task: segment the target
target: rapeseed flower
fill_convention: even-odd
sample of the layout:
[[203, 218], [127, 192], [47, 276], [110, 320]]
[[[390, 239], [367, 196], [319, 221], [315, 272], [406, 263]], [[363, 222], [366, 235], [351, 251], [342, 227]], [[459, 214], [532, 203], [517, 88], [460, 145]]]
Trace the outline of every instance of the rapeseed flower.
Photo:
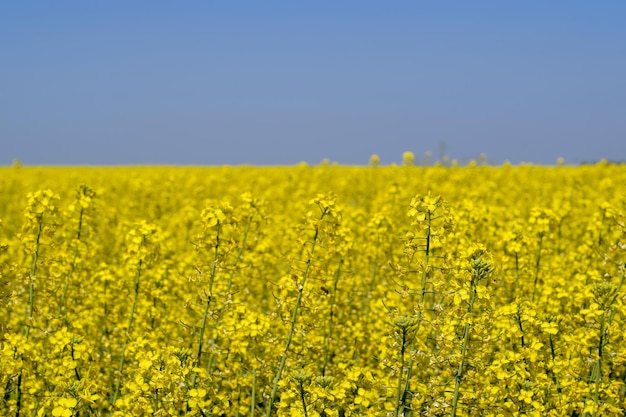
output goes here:
[[506, 415], [621, 415], [626, 401], [626, 315], [625, 290], [626, 207], [620, 187], [626, 180], [624, 168], [606, 163], [587, 166], [483, 166], [484, 160], [472, 166], [416, 166], [415, 156], [406, 154], [401, 166], [355, 167], [336, 166], [184, 168], [4, 169], [0, 182], [9, 191], [0, 197], [0, 415], [81, 416], [113, 415], [327, 416]]

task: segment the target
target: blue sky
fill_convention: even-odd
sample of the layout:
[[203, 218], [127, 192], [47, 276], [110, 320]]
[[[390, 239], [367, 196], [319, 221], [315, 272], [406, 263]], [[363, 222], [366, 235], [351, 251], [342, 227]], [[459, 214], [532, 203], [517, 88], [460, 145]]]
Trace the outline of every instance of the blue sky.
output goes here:
[[15, 157], [28, 165], [104, 165], [151, 164], [190, 165], [319, 163], [324, 158], [344, 164], [367, 164], [370, 155], [377, 153], [383, 164], [400, 161], [402, 152], [409, 150], [419, 157], [427, 151], [466, 161], [484, 152], [492, 163], [525, 161], [552, 165], [560, 155], [570, 164], [605, 159], [626, 160], [626, 7], [625, 1], [350, 1], [97, 1], [9, 1], [0, 3], [0, 165], [9, 165]]

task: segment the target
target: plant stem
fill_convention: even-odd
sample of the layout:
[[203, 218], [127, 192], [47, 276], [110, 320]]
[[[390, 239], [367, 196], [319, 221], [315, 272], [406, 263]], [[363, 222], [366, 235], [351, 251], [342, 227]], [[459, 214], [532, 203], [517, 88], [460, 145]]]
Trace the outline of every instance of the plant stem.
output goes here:
[[[240, 242], [237, 254], [234, 262], [232, 268], [227, 285], [226, 294], [229, 295], [233, 284], [233, 279], [237, 266], [240, 261], [242, 257], [245, 243], [249, 234], [250, 228], [252, 223], [253, 217], [249, 217], [249, 218], [245, 228], [243, 236]], [[219, 311], [215, 327], [219, 328], [224, 316], [227, 305], [225, 301]], [[210, 375], [214, 359], [214, 355], [210, 355], [207, 366], [207, 371]], [[217, 342], [217, 335], [215, 340]]]
[[59, 316], [66, 308], [66, 298], [70, 280], [73, 274], [78, 253], [78, 248], [74, 247], [73, 251], [73, 255], [71, 265], [65, 280], [64, 287], [62, 293], [61, 298], [58, 309]]
[[[427, 209], [426, 218], [428, 226], [427, 230], [424, 261], [425, 265], [424, 270], [422, 273], [422, 278], [420, 296], [420, 304], [424, 303], [428, 276], [429, 264], [430, 256], [431, 234], [431, 211]], [[423, 315], [420, 313], [420, 322]]]
[[40, 243], [41, 234], [43, 229], [43, 215], [38, 217], [38, 223], [36, 239], [35, 244], [35, 251], [33, 254], [33, 258], [29, 280], [29, 287], [28, 291], [29, 295], [28, 304], [28, 314], [24, 330], [26, 338], [28, 339], [34, 310], [34, 282], [36, 275], [37, 271], [37, 267], [39, 255]]
[[[216, 240], [214, 248], [214, 254], [209, 277], [209, 284], [203, 317], [198, 338], [198, 348], [196, 357], [195, 366], [199, 366], [201, 362], [201, 358], [204, 338], [210, 307], [212, 299], [214, 282], [215, 278], [219, 252], [220, 240], [220, 224], [218, 221], [216, 228]], [[195, 373], [193, 378], [192, 387], [195, 388], [197, 373]]]
[[[462, 344], [461, 349], [461, 358], [455, 377], [455, 386], [452, 404], [451, 417], [455, 417], [457, 411], [459, 395], [460, 395], [460, 387], [463, 377], [466, 355], [469, 343], [469, 338], [471, 326], [471, 323], [467, 322], [464, 327]], [[471, 315], [473, 311], [473, 306], [476, 296], [477, 277], [472, 277], [470, 284], [470, 298], [468, 302], [467, 314]]]
[[[214, 253], [209, 278], [209, 284], [203, 317], [198, 338], [198, 348], [193, 367], [198, 367], [200, 366], [204, 340], [204, 332], [205, 334], [208, 319], [209, 311], [212, 299], [214, 282], [217, 268], [220, 242], [220, 234], [221, 226], [219, 220], [216, 225], [216, 237], [214, 249]], [[196, 388], [198, 373], [194, 371], [192, 376], [191, 389]], [[190, 410], [188, 404], [184, 413], [187, 414]]]
[[461, 360], [459, 364], [455, 378], [455, 387], [453, 397], [451, 416], [453, 417], [456, 416], [457, 409], [459, 396], [460, 392], [460, 386], [463, 374], [463, 370], [465, 362], [465, 359], [469, 338], [470, 329], [471, 325], [467, 322], [464, 327], [463, 340], [462, 345], [461, 356]]
[[334, 306], [336, 301], [336, 297], [338, 282], [340, 274], [343, 261], [343, 257], [340, 256], [337, 268], [334, 274], [334, 281], [333, 288], [331, 296], [329, 318], [327, 326], [327, 330], [325, 334], [324, 341], [324, 361], [322, 367], [322, 376], [325, 376], [326, 368], [329, 362], [330, 352], [330, 344], [332, 339], [333, 331]]
[[250, 417], [254, 417], [255, 411], [255, 406], [256, 398], [255, 400], [256, 391], [255, 393], [256, 383], [256, 369], [252, 368], [252, 379], [251, 398], [250, 413]]
[[395, 417], [398, 417], [400, 409], [403, 405], [403, 398], [404, 398], [402, 386], [403, 384], [404, 370], [405, 356], [405, 352], [407, 340], [407, 329], [402, 327], [401, 355], [400, 358], [400, 369], [398, 375], [398, 377], [396, 403], [394, 414]]
[[369, 316], [371, 309], [371, 301], [373, 298], [373, 293], [375, 288], [375, 284], [378, 268], [379, 259], [378, 258], [378, 254], [380, 242], [380, 238], [381, 237], [377, 236], [376, 243], [374, 260], [370, 265], [370, 279], [369, 283], [366, 288], [365, 295], [365, 319], [367, 320]]
[[512, 296], [510, 300], [512, 302], [519, 293], [519, 253], [515, 251], [515, 292]]
[[130, 336], [134, 320], [134, 316], [136, 309], [139, 292], [139, 288], [142, 263], [143, 259], [139, 259], [135, 276], [134, 291], [134, 298], [130, 313], [126, 331], [126, 337], [123, 344], [118, 369], [118, 377], [113, 397], [111, 403], [114, 405], [118, 397], [122, 379], [122, 375], [125, 362], [125, 352]]
[[540, 267], [541, 254], [543, 239], [543, 235], [540, 235], [536, 254], [536, 258], [534, 276], [533, 290], [532, 292], [531, 301], [534, 301], [537, 287]]
[[[426, 213], [427, 227], [426, 241], [424, 255], [424, 270], [422, 274], [421, 290], [419, 294], [419, 305], [420, 307], [416, 329], [418, 331], [424, 318], [424, 312], [425, 308], [424, 304], [425, 300], [426, 289], [428, 282], [428, 273], [430, 266], [431, 231], [434, 212], [428, 209]], [[410, 380], [412, 373], [414, 358], [415, 348], [411, 348], [409, 356], [409, 361], [407, 367], [406, 377], [404, 385], [404, 391], [402, 395], [402, 403], [397, 405], [400, 406], [405, 404], [406, 398], [410, 389]], [[398, 389], [399, 391], [401, 382], [399, 380], [398, 385]], [[408, 408], [405, 407], [404, 411], [405, 415]]]
[[[552, 370], [553, 377], [557, 388], [557, 392], [559, 396], [559, 399], [562, 400], [562, 390], [559, 379], [557, 373]], [[551, 333], [549, 339], [550, 343], [550, 347], [553, 363], [556, 357], [554, 345], [554, 341], [553, 336]]]
[[[298, 288], [298, 293], [292, 313], [289, 330], [282, 353], [280, 357], [278, 368], [273, 382], [272, 389], [268, 405], [266, 411], [266, 417], [270, 417], [278, 389], [278, 385], [286, 364], [287, 355], [294, 333], [303, 293], [312, 261], [312, 257], [314, 252], [319, 232], [319, 226], [316, 225], [315, 229], [315, 233], [312, 241], [308, 259], [307, 259], [301, 283]], [[320, 218], [320, 221], [325, 215], [327, 210], [324, 210]]]
[[21, 368], [18, 377], [17, 385], [16, 412], [15, 417], [19, 417], [20, 415], [21, 410], [22, 392], [22, 384], [23, 372], [23, 368]]
[[[75, 269], [76, 261], [78, 254], [78, 244], [73, 249], [73, 255], [72, 260], [69, 271], [66, 277], [64, 286], [59, 307], [58, 311], [59, 315], [66, 309], [66, 298], [70, 280], [72, 276]], [[81, 237], [81, 231], [83, 222], [84, 208], [81, 208], [79, 215], [79, 219], [76, 237], [76, 240], [79, 241]]]
[[304, 381], [299, 381], [299, 386], [300, 396], [302, 404], [303, 409], [304, 417], [308, 417], [307, 407], [305, 399], [305, 393], [303, 383], [304, 385]]

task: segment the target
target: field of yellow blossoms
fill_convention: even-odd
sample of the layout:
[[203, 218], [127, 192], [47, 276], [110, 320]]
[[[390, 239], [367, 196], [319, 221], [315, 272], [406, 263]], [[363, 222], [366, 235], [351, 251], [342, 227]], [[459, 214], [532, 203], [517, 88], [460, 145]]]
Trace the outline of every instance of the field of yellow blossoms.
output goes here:
[[602, 162], [583, 166], [389, 166], [348, 167], [332, 165], [280, 167], [42, 168], [17, 166], [0, 168], [0, 416], [377, 416], [622, 416], [626, 409], [626, 288], [624, 284], [626, 243], [626, 167]]

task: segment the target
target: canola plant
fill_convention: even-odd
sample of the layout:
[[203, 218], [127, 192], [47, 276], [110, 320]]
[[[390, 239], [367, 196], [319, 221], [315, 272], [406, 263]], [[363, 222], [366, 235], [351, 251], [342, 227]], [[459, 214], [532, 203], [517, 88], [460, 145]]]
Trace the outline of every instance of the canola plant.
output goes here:
[[15, 166], [0, 169], [0, 415], [7, 416], [481, 416], [612, 416], [626, 413], [626, 289], [624, 285], [626, 240], [626, 168], [602, 162], [585, 166], [411, 166], [341, 167], [337, 166], [173, 168], [44, 168]]

